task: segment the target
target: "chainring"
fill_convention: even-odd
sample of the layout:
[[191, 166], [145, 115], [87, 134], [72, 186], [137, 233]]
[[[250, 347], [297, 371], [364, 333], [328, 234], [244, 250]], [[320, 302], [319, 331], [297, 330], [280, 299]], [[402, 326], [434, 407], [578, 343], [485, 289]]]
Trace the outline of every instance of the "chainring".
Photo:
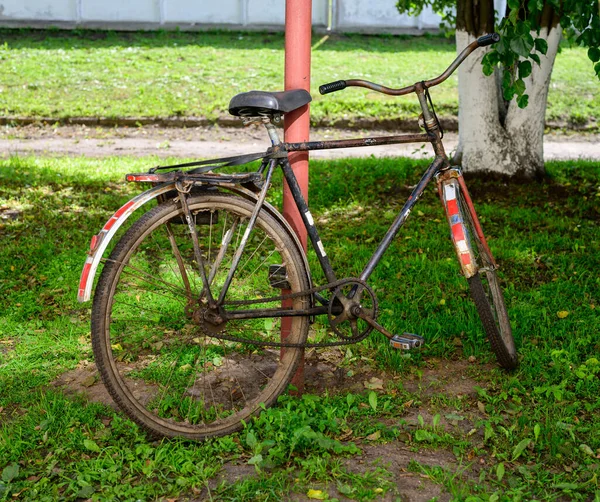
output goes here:
[[329, 302], [328, 309], [328, 319], [330, 327], [337, 336], [343, 340], [356, 342], [365, 338], [373, 330], [372, 326], [360, 317], [365, 316], [375, 320], [378, 313], [378, 305], [376, 297], [371, 288], [363, 281], [355, 279], [348, 279], [336, 288]]

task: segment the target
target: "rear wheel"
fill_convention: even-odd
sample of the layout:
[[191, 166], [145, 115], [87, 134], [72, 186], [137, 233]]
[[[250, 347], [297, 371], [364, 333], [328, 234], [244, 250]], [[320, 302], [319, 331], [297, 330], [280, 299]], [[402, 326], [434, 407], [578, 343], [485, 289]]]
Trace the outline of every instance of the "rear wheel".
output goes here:
[[[215, 338], [222, 335], [264, 342], [280, 342], [282, 317], [227, 320], [227, 313], [232, 311], [280, 307], [280, 302], [259, 300], [281, 295], [283, 286], [294, 294], [309, 288], [307, 274], [302, 256], [285, 228], [273, 217], [262, 210], [251, 234], [223, 304], [219, 309], [209, 309], [190, 234], [178, 198], [158, 206], [141, 217], [125, 234], [106, 261], [95, 293], [92, 317], [92, 340], [96, 361], [103, 380], [113, 398], [129, 417], [153, 434], [198, 439], [228, 434], [242, 427], [242, 421], [259, 412], [263, 405], [270, 406], [285, 389], [294, 374], [302, 353], [302, 348], [278, 348]], [[218, 298], [254, 206], [243, 198], [226, 194], [213, 193], [194, 196], [188, 199], [213, 297]], [[289, 317], [284, 320], [288, 343], [303, 343], [308, 334], [308, 317]], [[307, 308], [309, 301], [305, 296], [291, 300], [293, 309]], [[279, 266], [276, 280], [268, 274], [273, 265]], [[258, 300], [249, 306], [236, 303], [247, 300]]]

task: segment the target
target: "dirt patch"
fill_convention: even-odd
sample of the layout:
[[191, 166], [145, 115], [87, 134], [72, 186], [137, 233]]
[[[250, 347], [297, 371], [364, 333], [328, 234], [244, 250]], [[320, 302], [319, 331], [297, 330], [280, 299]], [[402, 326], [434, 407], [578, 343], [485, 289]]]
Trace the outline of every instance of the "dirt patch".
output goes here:
[[351, 472], [361, 474], [376, 467], [386, 468], [392, 475], [392, 480], [396, 486], [397, 493], [390, 492], [381, 500], [397, 500], [397, 496], [404, 502], [427, 501], [437, 497], [439, 501], [451, 499], [449, 495], [444, 493], [442, 487], [434, 482], [425, 474], [414, 472], [410, 469], [410, 464], [416, 462], [425, 467], [440, 467], [454, 471], [458, 468], [454, 455], [444, 450], [424, 450], [414, 451], [400, 442], [393, 442], [384, 444], [362, 446], [362, 454], [353, 457], [346, 461], [346, 468]]
[[411, 376], [410, 378], [403, 380], [403, 387], [410, 392], [419, 392], [426, 396], [430, 396], [434, 394], [442, 393], [448, 396], [455, 397], [468, 396], [475, 397], [477, 394], [475, 387], [482, 386], [482, 382], [475, 379], [472, 375], [475, 369], [480, 370], [487, 370], [491, 371], [495, 366], [491, 364], [480, 365], [476, 361], [470, 362], [464, 360], [452, 361], [442, 361], [432, 359], [428, 361], [428, 366], [423, 369], [418, 376]]
[[66, 372], [60, 375], [53, 383], [54, 386], [61, 388], [66, 395], [81, 395], [91, 402], [101, 403], [110, 406], [116, 410], [118, 410], [117, 406], [101, 381], [100, 376], [95, 364], [87, 361], [83, 361], [74, 369]]

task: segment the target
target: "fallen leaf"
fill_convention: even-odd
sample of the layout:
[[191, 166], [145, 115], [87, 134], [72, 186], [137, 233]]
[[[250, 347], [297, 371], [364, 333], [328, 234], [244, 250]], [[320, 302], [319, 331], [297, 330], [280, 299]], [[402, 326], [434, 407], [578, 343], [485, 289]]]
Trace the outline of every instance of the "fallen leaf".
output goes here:
[[343, 441], [344, 441], [352, 437], [353, 431], [352, 429], [347, 429], [349, 430], [344, 431], [341, 435], [337, 437], [338, 440]]
[[365, 388], [372, 390], [383, 390], [383, 380], [376, 377], [372, 377], [367, 383], [365, 380], [364, 384]]
[[482, 413], [486, 413], [485, 406], [481, 401], [478, 401], [477, 404], [477, 406], [480, 412]]
[[324, 500], [328, 499], [328, 493], [324, 492], [320, 490], [309, 489], [307, 493], [307, 497], [311, 499]]
[[569, 312], [567, 311], [560, 311], [558, 312], [557, 313], [557, 317], [561, 319], [562, 319], [566, 318], [569, 314]]
[[94, 375], [90, 375], [84, 379], [81, 383], [81, 385], [87, 388], [92, 386], [95, 384], [96, 380]]
[[380, 439], [381, 435], [380, 431], [377, 431], [367, 436], [366, 437], [367, 440], [371, 441], [375, 441], [379, 439]]

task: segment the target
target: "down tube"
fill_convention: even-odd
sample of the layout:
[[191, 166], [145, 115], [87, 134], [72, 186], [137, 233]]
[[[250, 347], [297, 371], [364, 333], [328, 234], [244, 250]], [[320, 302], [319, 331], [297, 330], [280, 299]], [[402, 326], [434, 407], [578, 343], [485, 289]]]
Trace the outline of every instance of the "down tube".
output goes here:
[[360, 279], [366, 281], [370, 276], [402, 226], [407, 219], [413, 207], [434, 175], [435, 175], [446, 160], [442, 157], [436, 157], [432, 164], [430, 165], [409, 197], [404, 206], [388, 230], [382, 241], [361, 274]]

